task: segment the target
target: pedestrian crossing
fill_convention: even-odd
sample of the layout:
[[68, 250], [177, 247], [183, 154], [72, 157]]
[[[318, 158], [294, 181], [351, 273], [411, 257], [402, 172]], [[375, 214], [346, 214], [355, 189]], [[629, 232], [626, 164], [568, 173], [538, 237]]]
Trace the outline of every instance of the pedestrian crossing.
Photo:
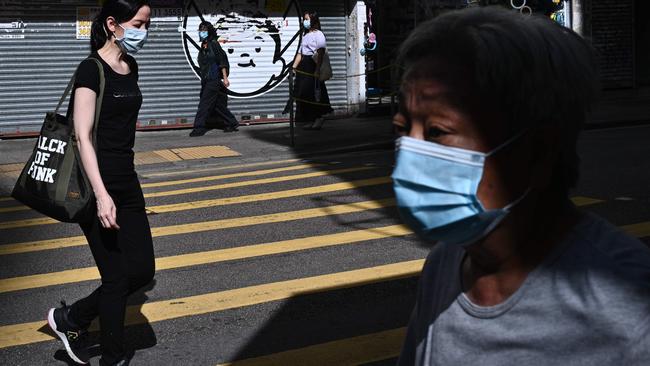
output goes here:
[[[367, 162], [333, 163], [324, 159], [305, 161], [296, 159], [231, 166], [204, 167], [177, 172], [150, 171], [141, 176], [156, 249], [156, 286], [148, 293], [149, 301], [130, 304], [127, 310], [126, 324], [135, 327], [150, 324], [156, 331], [160, 346], [135, 354], [141, 364], [156, 364], [157, 357], [178, 342], [167, 324], [182, 324], [206, 317], [213, 322], [222, 321], [234, 311], [241, 311], [272, 323], [273, 315], [255, 312], [258, 307], [275, 307], [279, 313], [296, 299], [337, 294], [346, 289], [361, 292], [390, 283], [404, 283], [405, 295], [397, 319], [380, 330], [355, 326], [354, 319], [345, 325], [348, 333], [313, 335], [313, 339], [288, 340], [286, 346], [241, 353], [241, 349], [254, 342], [229, 333], [213, 334], [208, 326], [198, 328], [200, 342], [216, 342], [224, 347], [193, 358], [201, 365], [361, 365], [393, 358], [398, 355], [412, 298], [412, 286], [422, 267], [427, 251], [397, 217], [389, 179], [391, 166], [368, 158]], [[51, 355], [60, 346], [48, 332], [43, 315], [49, 306], [55, 306], [62, 295], [73, 301], [98, 284], [99, 274], [94, 265], [85, 240], [75, 225], [59, 223], [29, 210], [8, 198], [0, 198], [0, 303], [6, 311], [0, 318], [0, 360], [27, 356], [26, 364], [56, 364]], [[640, 221], [619, 226], [633, 236], [650, 237], [650, 221]], [[576, 205], [592, 208], [607, 204], [606, 200], [589, 197], [572, 197]], [[246, 323], [256, 323], [251, 317], [224, 326], [245, 327], [248, 332], [265, 333], [265, 329], [247, 329]], [[381, 306], [384, 296], [372, 295], [367, 300]], [[320, 314], [289, 314], [296, 319]], [[232, 273], [228, 268], [240, 268], [245, 270]], [[59, 265], [60, 255], [69, 257]]]

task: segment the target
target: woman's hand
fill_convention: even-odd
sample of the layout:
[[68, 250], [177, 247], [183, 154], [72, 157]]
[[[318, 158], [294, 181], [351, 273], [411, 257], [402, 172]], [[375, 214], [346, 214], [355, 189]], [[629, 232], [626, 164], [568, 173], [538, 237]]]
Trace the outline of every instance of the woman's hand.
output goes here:
[[112, 198], [108, 193], [96, 196], [97, 208], [97, 215], [102, 226], [106, 229], [112, 229], [119, 230], [120, 228], [116, 220], [116, 208]]
[[230, 85], [230, 83], [227, 77], [223, 79], [223, 84], [227, 89]]

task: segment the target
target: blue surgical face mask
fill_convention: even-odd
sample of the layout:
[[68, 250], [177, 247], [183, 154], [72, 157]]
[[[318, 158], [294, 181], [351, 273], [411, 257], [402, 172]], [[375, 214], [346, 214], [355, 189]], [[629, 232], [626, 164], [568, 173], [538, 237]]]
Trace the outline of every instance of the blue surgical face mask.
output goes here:
[[303, 25], [305, 29], [309, 30], [311, 26], [310, 20], [309, 19], [305, 19], [304, 21], [303, 19]]
[[148, 35], [148, 31], [134, 28], [125, 28], [119, 25], [124, 31], [124, 36], [120, 39], [116, 39], [116, 41], [126, 52], [130, 54], [134, 54], [138, 52], [143, 46], [147, 39]]
[[490, 152], [485, 153], [451, 147], [403, 136], [397, 142], [397, 161], [392, 177], [399, 212], [403, 220], [421, 237], [427, 240], [438, 241], [465, 246], [472, 244], [492, 231], [506, 216], [511, 208], [526, 196], [527, 192], [515, 201], [503, 208], [486, 210], [477, 197], [477, 189], [483, 174], [485, 159], [522, 136], [523, 131]]
[[199, 37], [201, 41], [203, 41], [207, 39], [208, 37], [208, 31], [199, 31]]

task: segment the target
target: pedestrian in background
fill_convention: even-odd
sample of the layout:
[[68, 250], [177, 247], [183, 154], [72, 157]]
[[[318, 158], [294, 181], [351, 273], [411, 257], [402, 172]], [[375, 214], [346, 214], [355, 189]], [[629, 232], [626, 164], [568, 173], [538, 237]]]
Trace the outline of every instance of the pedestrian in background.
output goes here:
[[323, 124], [324, 115], [333, 111], [324, 81], [321, 81], [319, 71], [326, 53], [326, 39], [321, 29], [319, 17], [314, 12], [305, 12], [303, 18], [303, 35], [299, 51], [293, 63], [293, 69], [297, 70], [295, 84], [295, 96], [305, 101], [296, 100], [296, 121], [305, 123], [304, 129], [320, 130]]
[[579, 161], [576, 149], [578, 135], [598, 88], [595, 56], [590, 44], [575, 33], [542, 16], [527, 16], [497, 8], [476, 8], [447, 13], [416, 28], [400, 48], [400, 60], [404, 69], [400, 110], [394, 124], [406, 134], [399, 139], [393, 179], [398, 208], [405, 222], [424, 240], [435, 245], [425, 262], [399, 365], [648, 365], [650, 361], [650, 249], [603, 219], [577, 209], [568, 196], [578, 179]]
[[228, 79], [229, 71], [229, 65], [228, 58], [218, 41], [218, 37], [214, 27], [210, 22], [204, 21], [200, 23], [198, 31], [201, 44], [197, 61], [200, 69], [201, 85], [200, 99], [198, 109], [195, 117], [193, 129], [189, 136], [194, 137], [204, 135], [207, 131], [206, 122], [208, 118], [213, 112], [217, 114], [219, 118], [223, 120], [225, 128], [223, 132], [233, 132], [238, 131], [239, 123], [227, 107], [227, 98], [226, 89], [231, 85]]
[[91, 58], [100, 59], [105, 77], [104, 92], [96, 134], [96, 145], [93, 147], [93, 127], [97, 96], [100, 91], [100, 74], [96, 62], [90, 59], [82, 60], [75, 77], [73, 108], [75, 134], [83, 168], [90, 182], [96, 198], [97, 216], [81, 225], [101, 276], [101, 285], [88, 296], [71, 305], [49, 310], [48, 317], [49, 326], [63, 342], [68, 354], [76, 363], [85, 364], [89, 361], [87, 330], [94, 318], [99, 317], [101, 354], [100, 365], [128, 365], [129, 355], [124, 346], [124, 325], [127, 296], [151, 282], [155, 271], [153, 244], [142, 191], [135, 171], [133, 150], [137, 119], [143, 99], [138, 86], [138, 64], [130, 54], [138, 51], [146, 41], [151, 11], [147, 0], [107, 0], [91, 26]]

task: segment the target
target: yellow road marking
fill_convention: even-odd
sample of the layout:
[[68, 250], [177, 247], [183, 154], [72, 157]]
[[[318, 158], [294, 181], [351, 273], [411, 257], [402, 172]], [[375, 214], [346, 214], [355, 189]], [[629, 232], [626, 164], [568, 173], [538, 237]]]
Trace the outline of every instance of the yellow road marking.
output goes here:
[[[354, 168], [306, 173], [312, 175], [296, 175], [239, 182], [230, 183], [223, 185], [217, 185], [184, 189], [157, 192], [144, 194], [144, 198], [167, 196], [190, 193], [244, 186], [302, 179], [319, 176], [323, 176], [348, 172], [371, 169], [367, 167], [361, 168]], [[270, 174], [278, 172], [309, 168], [319, 166], [315, 164], [305, 164], [295, 166], [273, 169], [230, 174], [171, 181], [142, 184], [142, 188], [160, 187], [190, 183], [201, 182], [241, 177], [253, 176]], [[10, 212], [25, 211], [32, 209], [24, 205], [0, 208], [0, 213]], [[53, 220], [47, 220], [43, 218], [45, 223], [57, 223]], [[24, 220], [16, 220], [15, 224]], [[2, 227], [3, 222], [0, 222], [0, 230]], [[26, 226], [37, 225], [35, 223]]]
[[358, 167], [354, 168], [350, 168], [324, 171], [320, 171], [301, 174], [277, 177], [259, 179], [206, 186], [181, 189], [148, 193], [144, 194], [144, 198], [159, 197], [186, 194], [216, 190], [231, 188], [282, 182], [296, 180], [346, 173], [364, 171], [374, 169], [371, 167]]
[[147, 178], [156, 177], [160, 177], [176, 175], [189, 174], [204, 172], [209, 172], [225, 170], [264, 166], [284, 164], [287, 163], [301, 162], [305, 159], [286, 159], [288, 160], [271, 161], [255, 163], [241, 164], [237, 165], [221, 166], [210, 168], [206, 168], [185, 170], [169, 172], [153, 173], [149, 173], [141, 175]]
[[369, 186], [386, 184], [391, 182], [390, 177], [380, 177], [318, 186], [257, 194], [246, 195], [234, 197], [228, 197], [204, 200], [154, 206], [149, 207], [149, 210], [156, 213], [161, 213], [181, 211], [227, 205], [270, 200], [295, 197], [314, 194], [318, 194], [359, 188]]
[[[367, 186], [386, 184], [392, 181], [389, 176], [353, 181], [296, 189], [257, 194], [185, 202], [147, 207], [147, 211], [153, 213], [162, 213], [182, 211], [251, 202], [303, 196], [307, 195], [354, 189]], [[43, 225], [56, 224], [60, 221], [47, 217], [41, 217], [12, 221], [0, 222], [0, 230]]]
[[[298, 296], [347, 288], [417, 276], [422, 268], [425, 260], [414, 260], [404, 262], [304, 278], [264, 284], [224, 291], [148, 303], [128, 307], [125, 322], [128, 325], [157, 322], [167, 320], [216, 312], [236, 308], [286, 299]], [[54, 339], [48, 334], [43, 333], [37, 330], [45, 325], [45, 321], [38, 321], [28, 323], [0, 326], [0, 348], [29, 344]], [[96, 322], [91, 326], [91, 330], [98, 330]]]
[[221, 364], [217, 366], [288, 366], [292, 365], [311, 366], [329, 365], [346, 366], [355, 366], [388, 359], [398, 357], [406, 334], [406, 327], [395, 329], [319, 344], [259, 357]]
[[11, 197], [0, 197], [0, 202], [8, 201], [13, 200], [15, 200]]
[[574, 204], [578, 206], [585, 206], [600, 203], [605, 201], [602, 200], [589, 197], [579, 196], [575, 196], [571, 198], [571, 199]]
[[[156, 267], [158, 271], [240, 259], [284, 253], [347, 244], [354, 244], [366, 241], [407, 235], [413, 233], [403, 225], [392, 225], [388, 226], [326, 235], [315, 236], [275, 242], [232, 248], [200, 252], [164, 257], [156, 259]], [[99, 279], [99, 273], [95, 267], [76, 269], [4, 279], [0, 279], [0, 293], [49, 286]]]
[[[219, 185], [150, 193], [143, 195], [148, 198], [191, 193], [205, 191], [237, 187], [260, 184], [278, 182], [295, 179], [300, 179], [324, 175], [328, 175], [328, 173], [317, 172], [300, 175], [263, 179]], [[214, 200], [199, 201], [176, 204], [148, 207], [148, 213], [159, 213], [202, 208], [230, 204], [232, 203], [220, 203], [210, 204], [209, 201], [224, 201], [227, 199], [218, 199]], [[41, 225], [55, 224], [60, 222], [46, 217], [35, 218], [20, 220], [0, 222], [0, 230]], [[584, 206], [599, 203], [604, 201], [598, 199], [578, 196], [570, 199], [578, 206]], [[357, 170], [372, 169], [370, 166], [366, 168], [353, 168], [330, 171], [329, 174], [348, 172]], [[4, 211], [0, 207], [0, 213], [12, 211], [28, 210], [29, 208], [25, 206], [5, 208], [10, 210]], [[243, 196], [235, 197], [229, 200], [244, 199], [233, 203], [242, 203], [250, 202]], [[302, 189], [297, 189], [290, 192], [298, 192]], [[308, 195], [312, 193], [305, 193], [302, 195]], [[278, 196], [277, 198], [287, 198]]]
[[264, 175], [273, 174], [273, 173], [282, 172], [312, 168], [320, 166], [319, 164], [302, 164], [279, 168], [243, 172], [219, 175], [210, 176], [168, 181], [149, 183], [141, 184], [141, 188], [146, 188], [161, 187], [191, 183], [203, 182], [226, 179], [244, 177]]
[[650, 221], [646, 221], [639, 223], [621, 226], [620, 228], [627, 233], [638, 238], [642, 238], [645, 237], [650, 236]]
[[[154, 237], [192, 233], [262, 224], [274, 223], [344, 214], [391, 207], [395, 205], [395, 200], [391, 198], [379, 200], [359, 202], [308, 209], [246, 217], [199, 222], [152, 228], [152, 236]], [[4, 255], [55, 249], [85, 245], [86, 241], [85, 236], [75, 236], [55, 239], [51, 239], [4, 245], [0, 245], [0, 255]]]
[[4, 207], [0, 208], [0, 213], [15, 212], [20, 211], [24, 211], [31, 210], [31, 208], [27, 206], [21, 205], [16, 206]]

